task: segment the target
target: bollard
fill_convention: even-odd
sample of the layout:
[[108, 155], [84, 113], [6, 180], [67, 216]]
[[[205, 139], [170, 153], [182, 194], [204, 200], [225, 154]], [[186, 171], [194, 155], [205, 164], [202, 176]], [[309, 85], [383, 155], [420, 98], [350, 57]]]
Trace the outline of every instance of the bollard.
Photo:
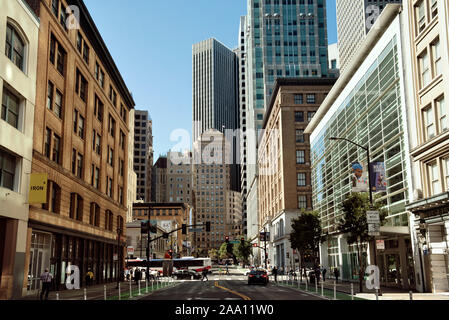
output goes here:
[[409, 291], [410, 300], [413, 300], [413, 292], [411, 291]]
[[336, 283], [334, 280], [334, 300], [336, 300]]
[[146, 293], [148, 293], [148, 279], [145, 279], [146, 285]]
[[298, 277], [298, 289], [300, 289], [300, 279]]
[[154, 279], [152, 279], [151, 286], [151, 290], [154, 291]]
[[119, 281], [118, 290], [118, 300], [121, 300], [121, 284]]
[[59, 300], [59, 293], [56, 293], [56, 300]]
[[132, 296], [132, 282], [130, 278], [129, 287], [129, 297], [131, 300]]
[[307, 279], [305, 279], [305, 283], [306, 291], [308, 291], [308, 283]]
[[140, 279], [138, 282], [138, 295], [141, 295], [141, 288]]
[[318, 287], [317, 280], [315, 277], [315, 285], [316, 293], [318, 293]]
[[84, 300], [87, 300], [87, 291], [85, 287], [84, 290]]
[[375, 292], [376, 300], [378, 300], [378, 289], [376, 289]]
[[351, 300], [354, 300], [354, 292], [353, 283], [351, 283]]
[[107, 289], [105, 284], [104, 287], [104, 300], [107, 300]]
[[321, 296], [324, 296], [324, 291], [323, 288], [324, 290], [323, 282], [321, 282]]

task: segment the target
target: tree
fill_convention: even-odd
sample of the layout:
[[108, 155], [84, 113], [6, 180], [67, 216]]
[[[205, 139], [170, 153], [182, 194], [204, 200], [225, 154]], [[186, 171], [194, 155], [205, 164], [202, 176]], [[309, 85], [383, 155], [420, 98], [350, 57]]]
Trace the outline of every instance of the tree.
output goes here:
[[208, 254], [212, 261], [213, 260], [218, 260], [219, 258], [219, 252], [218, 250], [213, 248], [209, 250]]
[[290, 236], [291, 247], [299, 252], [300, 256], [300, 262], [301, 278], [302, 280], [302, 275], [305, 270], [304, 259], [305, 255], [310, 255], [314, 256], [314, 264], [317, 264], [317, 253], [319, 249], [319, 244], [323, 241], [322, 230], [318, 216], [318, 212], [312, 211], [307, 212], [303, 211], [301, 215], [297, 219], [293, 219], [292, 228], [293, 229]]
[[252, 254], [252, 244], [249, 242], [245, 240], [242, 245], [241, 243], [235, 244], [233, 248], [233, 253], [236, 258], [241, 261], [245, 264], [249, 264], [249, 258]]
[[342, 203], [341, 208], [344, 216], [339, 222], [337, 227], [339, 232], [348, 234], [347, 241], [348, 245], [356, 244], [359, 269], [359, 288], [360, 292], [363, 292], [363, 282], [366, 266], [366, 259], [367, 243], [374, 238], [368, 234], [368, 226], [366, 214], [367, 211], [379, 211], [381, 223], [385, 219], [387, 212], [382, 207], [384, 204], [380, 201], [374, 201], [373, 206], [371, 207], [368, 193], [350, 193]]
[[220, 247], [219, 252], [219, 258], [221, 259], [225, 259], [230, 258], [230, 255], [232, 258], [232, 255], [229, 254], [227, 250], [227, 243], [224, 242]]

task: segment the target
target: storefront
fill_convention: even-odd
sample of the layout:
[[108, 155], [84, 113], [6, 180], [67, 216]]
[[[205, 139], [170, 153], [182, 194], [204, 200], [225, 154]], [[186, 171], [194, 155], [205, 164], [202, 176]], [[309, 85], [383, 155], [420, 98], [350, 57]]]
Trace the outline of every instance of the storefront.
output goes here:
[[[66, 272], [68, 266], [77, 266], [79, 270], [80, 280], [80, 286], [85, 285], [84, 275], [90, 270], [94, 273], [93, 284], [98, 284], [116, 281], [118, 272], [122, 268], [123, 264], [122, 259], [124, 256], [122, 251], [118, 260], [113, 258], [117, 253], [117, 242], [113, 240], [96, 238], [90, 235], [76, 234], [70, 231], [58, 230], [53, 230], [49, 227], [37, 226], [30, 225], [31, 231], [31, 237], [29, 255], [28, 271], [27, 294], [32, 294], [37, 292], [41, 287], [40, 276], [47, 267], [54, 277], [53, 290], [65, 290]], [[122, 262], [118, 267], [118, 261]], [[122, 249], [123, 251], [124, 245], [122, 242]]]

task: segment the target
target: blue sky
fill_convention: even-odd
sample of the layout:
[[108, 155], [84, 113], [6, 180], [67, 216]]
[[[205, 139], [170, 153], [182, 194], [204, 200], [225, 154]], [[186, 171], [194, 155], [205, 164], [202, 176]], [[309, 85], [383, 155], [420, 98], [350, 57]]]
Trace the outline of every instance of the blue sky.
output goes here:
[[[246, 15], [246, 0], [173, 0], [169, 1], [141, 0], [124, 1], [120, 0], [85, 0], [86, 5], [110, 52], [136, 102], [136, 109], [148, 110], [153, 121], [154, 157], [156, 162], [159, 155], [165, 153], [177, 143], [170, 141], [170, 133], [176, 129], [181, 128], [191, 132], [192, 120], [192, 63], [191, 52], [192, 44], [213, 37], [217, 39], [232, 49], [237, 46], [240, 16]], [[327, 0], [328, 28], [329, 43], [337, 42], [335, 0]]]

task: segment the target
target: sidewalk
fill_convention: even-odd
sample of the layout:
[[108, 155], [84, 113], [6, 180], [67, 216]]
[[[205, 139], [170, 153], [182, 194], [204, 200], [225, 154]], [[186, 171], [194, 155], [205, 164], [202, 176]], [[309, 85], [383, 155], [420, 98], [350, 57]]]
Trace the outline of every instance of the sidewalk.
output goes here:
[[[363, 292], [360, 294], [359, 287], [359, 282], [340, 281], [336, 285], [336, 291], [351, 295], [351, 282], [353, 285], [354, 296], [360, 298], [371, 300], [376, 300], [375, 290], [368, 290], [365, 285], [365, 280], [363, 283]], [[410, 295], [409, 290], [398, 288], [387, 287], [381, 286], [380, 290], [383, 294], [377, 298], [380, 300], [410, 300]], [[449, 300], [449, 292], [441, 293], [421, 293], [413, 290], [412, 295], [412, 300]], [[334, 290], [334, 279], [326, 279], [323, 284], [323, 288], [332, 291]], [[287, 276], [278, 276], [278, 281], [281, 279], [292, 279]], [[321, 287], [321, 281], [318, 285], [318, 291]], [[315, 284], [309, 284], [309, 287], [315, 287]]]
[[[50, 291], [48, 298], [48, 300], [57, 300], [57, 294], [59, 294], [59, 300], [84, 300], [84, 289], [86, 289], [86, 300], [105, 300], [105, 295], [104, 286], [106, 286], [106, 300], [118, 300], [119, 290], [116, 288], [117, 284], [115, 281], [114, 283], [110, 283], [98, 285], [94, 285], [87, 287], [82, 287], [77, 290]], [[168, 282], [172, 280], [168, 278], [161, 278], [153, 283], [149, 280], [148, 285], [148, 295], [155, 291], [178, 284], [175, 282]], [[132, 298], [130, 299], [140, 298], [147, 294], [146, 291], [146, 281], [140, 281], [140, 291], [141, 295], [138, 295], [138, 287], [133, 280], [131, 284]], [[128, 300], [130, 289], [129, 281], [120, 282], [120, 291], [122, 300]], [[22, 297], [20, 300], [40, 300], [40, 291], [38, 294], [30, 295]]]

